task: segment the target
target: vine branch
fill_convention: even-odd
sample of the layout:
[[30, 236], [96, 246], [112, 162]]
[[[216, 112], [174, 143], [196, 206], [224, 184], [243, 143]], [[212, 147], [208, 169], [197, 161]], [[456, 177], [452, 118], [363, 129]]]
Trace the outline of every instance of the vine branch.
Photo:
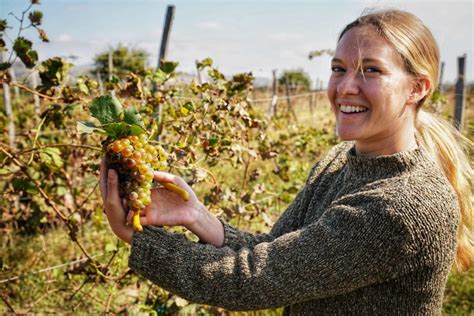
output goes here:
[[70, 235], [72, 239], [79, 247], [86, 257], [95, 265], [95, 261], [84, 248], [80, 242], [76, 238], [74, 233], [75, 229], [71, 224], [66, 216], [59, 209], [54, 202], [41, 187], [41, 185], [38, 180], [32, 178], [28, 171], [27, 167], [14, 156], [12, 154], [0, 147], [0, 151], [1, 151], [13, 161], [28, 178], [32, 182], [34, 183], [40, 194], [43, 198], [45, 200], [46, 204], [50, 206], [66, 225], [70, 231]]

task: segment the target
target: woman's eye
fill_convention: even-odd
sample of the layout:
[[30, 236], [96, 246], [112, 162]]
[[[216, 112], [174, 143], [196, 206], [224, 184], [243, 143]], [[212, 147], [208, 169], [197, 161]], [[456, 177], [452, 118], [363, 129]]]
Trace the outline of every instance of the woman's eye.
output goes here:
[[332, 72], [343, 72], [344, 70], [342, 67], [334, 66], [331, 67]]
[[364, 71], [364, 72], [369, 73], [376, 73], [381, 71], [378, 68], [374, 67], [367, 67]]

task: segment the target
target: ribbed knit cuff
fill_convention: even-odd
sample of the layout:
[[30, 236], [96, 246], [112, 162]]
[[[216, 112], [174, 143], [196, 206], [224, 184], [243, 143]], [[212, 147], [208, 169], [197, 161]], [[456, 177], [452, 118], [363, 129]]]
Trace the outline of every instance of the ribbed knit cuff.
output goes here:
[[238, 247], [241, 243], [242, 239], [240, 238], [241, 234], [238, 229], [226, 223], [223, 219], [219, 218], [218, 218], [221, 223], [223, 224], [224, 230], [224, 245], [222, 246], [227, 246], [231, 248]]

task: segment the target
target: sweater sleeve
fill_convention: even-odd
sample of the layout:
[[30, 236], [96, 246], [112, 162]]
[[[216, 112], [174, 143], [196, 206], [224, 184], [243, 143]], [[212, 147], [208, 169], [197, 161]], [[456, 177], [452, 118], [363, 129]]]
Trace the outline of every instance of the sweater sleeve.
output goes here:
[[182, 236], [156, 228], [146, 228], [142, 233], [134, 235], [129, 263], [132, 269], [163, 288], [194, 302], [223, 307], [230, 310], [250, 310], [279, 307], [308, 300], [343, 294], [365, 286], [393, 278], [410, 270], [409, 238], [402, 222], [382, 199], [372, 199], [364, 200], [359, 198], [351, 203], [332, 205], [317, 222], [295, 231], [284, 234], [270, 241], [257, 244], [251, 249], [245, 247], [235, 250], [229, 247], [216, 248], [210, 245], [198, 244], [189, 241]]

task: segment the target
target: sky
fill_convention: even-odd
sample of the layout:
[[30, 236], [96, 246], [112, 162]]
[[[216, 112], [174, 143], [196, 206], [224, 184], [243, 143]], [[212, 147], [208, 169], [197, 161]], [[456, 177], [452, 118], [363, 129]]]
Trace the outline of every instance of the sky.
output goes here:
[[[409, 11], [420, 17], [431, 30], [440, 48], [441, 58], [445, 63], [443, 82], [455, 82], [457, 75], [457, 57], [467, 54], [466, 80], [470, 82], [474, 81], [474, 26], [474, 0], [441, 0], [436, 1], [416, 0], [391, 1], [383, 0], [306, 0], [169, 0], [165, 1], [151, 0], [41, 0], [41, 5], [34, 7], [44, 13], [43, 27], [48, 35], [51, 43], [41, 43], [34, 31], [26, 30], [25, 35], [32, 40], [41, 60], [56, 56], [75, 56], [73, 63], [77, 65], [88, 65], [93, 63], [94, 56], [120, 44], [147, 51], [150, 56], [149, 65], [156, 65], [167, 5], [175, 5], [175, 14], [168, 44], [167, 59], [180, 62], [178, 70], [195, 74], [195, 60], [211, 57], [219, 70], [227, 75], [251, 71], [256, 77], [271, 78], [273, 69], [277, 69], [277, 74], [288, 69], [304, 69], [314, 82], [321, 81], [326, 86], [330, 73], [330, 56], [324, 56], [309, 60], [308, 55], [312, 50], [335, 49], [338, 35], [345, 25], [357, 18], [366, 8], [397, 8]], [[29, 0], [0, 0], [0, 19], [7, 18], [9, 25], [18, 26], [9, 11], [19, 15], [29, 5]], [[17, 33], [16, 29], [7, 33], [12, 37]]]

